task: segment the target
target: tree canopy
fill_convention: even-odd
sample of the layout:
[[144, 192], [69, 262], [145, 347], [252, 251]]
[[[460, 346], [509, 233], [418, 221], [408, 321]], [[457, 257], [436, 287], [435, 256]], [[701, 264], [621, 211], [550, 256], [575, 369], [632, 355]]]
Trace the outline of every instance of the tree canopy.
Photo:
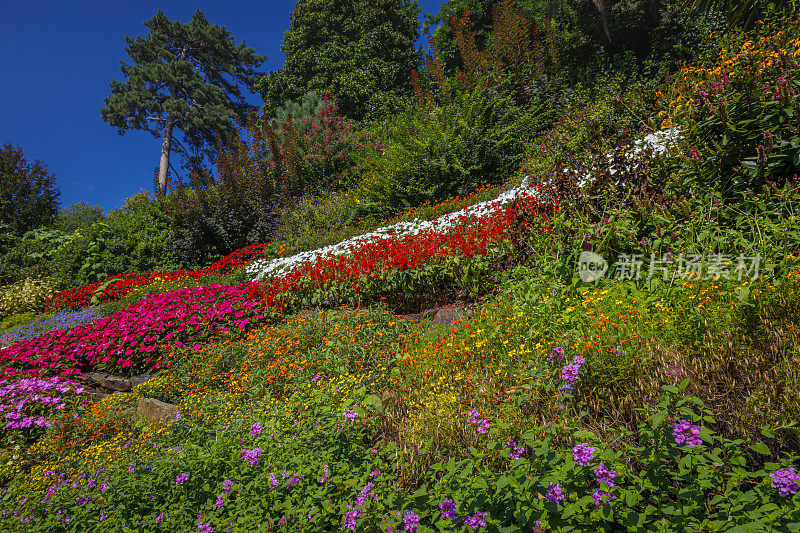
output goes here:
[[271, 112], [288, 100], [298, 100], [308, 91], [316, 91], [320, 94], [330, 91], [336, 98], [344, 115], [359, 120], [379, 117], [386, 104], [394, 97], [411, 94], [411, 71], [420, 63], [420, 53], [414, 46], [419, 34], [418, 18], [420, 10], [416, 0], [299, 0], [292, 14], [290, 27], [284, 36], [282, 47], [286, 60], [282, 68], [262, 78], [257, 87], [265, 100], [265, 111]]
[[21, 147], [6, 143], [0, 147], [0, 226], [19, 236], [31, 229], [50, 224], [56, 215], [59, 202], [60, 191], [56, 188], [55, 175], [48, 170], [44, 163], [38, 160], [32, 163], [25, 159]]
[[[143, 37], [126, 37], [126, 52], [133, 63], [120, 63], [124, 81], [111, 81], [111, 93], [104, 101], [105, 106], [100, 110], [103, 119], [122, 133], [129, 129], [143, 130], [163, 139], [158, 181], [160, 194], [166, 193], [169, 156], [173, 142], [177, 140], [177, 151], [194, 163], [205, 154], [213, 153], [217, 134], [225, 136], [233, 131], [234, 120], [246, 114], [246, 104], [239, 87], [243, 85], [251, 90], [255, 82], [263, 73], [256, 70], [267, 58], [257, 54], [243, 43], [238, 44], [226, 28], [210, 24], [198, 9], [188, 24], [171, 21], [160, 11], [145, 24], [151, 32]], [[173, 137], [173, 127], [183, 132], [182, 142]]]

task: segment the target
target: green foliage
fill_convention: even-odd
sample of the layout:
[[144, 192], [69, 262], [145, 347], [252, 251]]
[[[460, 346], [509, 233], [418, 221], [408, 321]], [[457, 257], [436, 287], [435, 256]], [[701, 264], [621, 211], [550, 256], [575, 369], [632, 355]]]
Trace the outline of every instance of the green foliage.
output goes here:
[[[220, 178], [217, 184], [207, 187], [197, 185], [193, 188], [180, 187], [167, 198], [166, 208], [169, 215], [169, 242], [177, 260], [186, 269], [205, 265], [251, 243], [271, 241], [275, 230], [277, 205], [274, 193], [274, 186], [269, 169], [264, 167], [266, 160], [250, 159], [251, 165], [237, 165], [236, 160], [223, 153], [225, 164], [220, 166]], [[243, 150], [233, 154], [243, 154], [248, 157]]]
[[101, 207], [90, 205], [84, 202], [77, 202], [60, 210], [54, 224], [55, 228], [68, 234], [72, 234], [78, 230], [87, 230], [93, 223], [104, 219], [104, 215]]
[[[256, 79], [262, 74], [255, 69], [267, 58], [255, 54], [253, 49], [237, 43], [226, 28], [210, 24], [198, 8], [188, 24], [168, 20], [161, 11], [144, 23], [151, 32], [144, 37], [126, 38], [127, 45], [125, 50], [132, 62], [121, 66], [125, 81], [111, 81], [111, 95], [105, 98], [101, 114], [103, 119], [122, 133], [131, 128], [147, 131], [157, 138], [163, 135], [171, 138], [173, 126], [183, 131], [185, 146], [178, 142], [178, 151], [188, 158], [190, 148], [196, 155], [204, 148], [210, 148], [212, 153], [219, 134], [226, 136], [233, 133], [233, 119], [245, 117], [246, 105], [240, 89], [240, 84], [251, 90]], [[160, 177], [159, 190], [161, 194], [166, 194], [166, 175]], [[168, 140], [166, 144], [167, 158], [171, 147]]]
[[144, 191], [127, 199], [124, 206], [111, 212], [105, 220], [94, 222], [87, 230], [77, 230], [68, 243], [60, 248], [54, 255], [51, 270], [64, 288], [75, 287], [101, 281], [111, 275], [128, 272], [168, 269], [176, 266], [169, 243], [169, 221], [160, 202], [154, 200]]
[[29, 276], [35, 277], [46, 276], [51, 273], [50, 264], [62, 247], [66, 246], [71, 238], [59, 230], [41, 227], [27, 232], [20, 238], [15, 239], [14, 244], [6, 253], [0, 256], [0, 281], [7, 283], [13, 283]]
[[32, 163], [24, 158], [21, 147], [6, 143], [0, 146], [0, 226], [5, 226], [7, 231], [19, 237], [29, 230], [50, 224], [56, 215], [60, 193], [56, 186], [55, 175], [47, 170], [46, 166], [39, 160]]
[[[545, 109], [521, 110], [510, 106], [507, 99], [494, 97], [485, 86], [480, 85], [470, 91], [457, 92], [451, 102], [440, 107], [408, 108], [386, 124], [382, 140], [387, 146], [382, 156], [374, 158], [364, 164], [364, 177], [360, 183], [355, 185], [356, 194], [368, 210], [381, 215], [391, 215], [426, 202], [440, 200], [456, 195], [465, 195], [485, 184], [497, 184], [508, 180], [519, 170], [522, 159], [522, 140], [534, 134], [548, 119]], [[537, 116], [540, 110], [546, 116]]]
[[290, 27], [284, 38], [281, 49], [287, 58], [282, 67], [261, 79], [258, 88], [264, 99], [266, 112], [281, 106], [288, 99], [297, 99], [311, 89], [322, 95], [328, 90], [338, 97], [344, 115], [357, 120], [379, 117], [394, 97], [411, 94], [410, 71], [417, 66], [419, 59], [414, 45], [418, 35], [419, 6], [415, 0], [348, 1], [342, 0], [301, 0], [295, 4]]
[[280, 240], [289, 241], [297, 237], [303, 237], [313, 234], [326, 234], [332, 231], [339, 231], [353, 224], [355, 217], [359, 211], [359, 203], [352, 195], [345, 192], [333, 192], [319, 196], [304, 195], [295, 202], [286, 207], [281, 214], [278, 230], [278, 236]]

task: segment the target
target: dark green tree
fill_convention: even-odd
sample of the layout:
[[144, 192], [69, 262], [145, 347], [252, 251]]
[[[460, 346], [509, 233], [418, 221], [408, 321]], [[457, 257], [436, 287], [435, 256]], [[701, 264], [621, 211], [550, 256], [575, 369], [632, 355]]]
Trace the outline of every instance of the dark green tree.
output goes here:
[[418, 66], [421, 57], [414, 44], [419, 35], [418, 19], [420, 11], [416, 0], [298, 0], [292, 13], [290, 29], [285, 33], [282, 47], [286, 60], [282, 68], [262, 78], [257, 86], [265, 101], [265, 110], [269, 113], [289, 100], [298, 100], [308, 91], [313, 90], [320, 94], [329, 91], [337, 98], [342, 114], [353, 119], [378, 118], [395, 97], [411, 95], [411, 71]]
[[59, 201], [60, 191], [57, 189], [55, 175], [48, 171], [44, 163], [38, 160], [31, 163], [24, 158], [22, 148], [7, 143], [0, 147], [0, 228], [4, 228], [19, 237], [29, 230], [50, 224], [56, 215]]
[[[158, 194], [166, 194], [170, 153], [176, 140], [177, 151], [188, 157], [190, 148], [197, 162], [197, 154], [212, 154], [219, 134], [224, 140], [234, 129], [234, 120], [246, 116], [246, 104], [240, 90], [241, 84], [252, 91], [255, 81], [264, 74], [256, 70], [266, 59], [244, 44], [237, 44], [226, 28], [210, 24], [198, 9], [188, 24], [170, 20], [160, 11], [145, 24], [151, 32], [144, 37], [126, 38], [126, 52], [133, 62], [129, 65], [122, 61], [121, 68], [125, 81], [111, 81], [111, 92], [100, 111], [103, 119], [119, 129], [120, 135], [130, 128], [144, 130], [162, 139], [158, 179]], [[183, 132], [183, 143], [173, 136], [174, 127]]]

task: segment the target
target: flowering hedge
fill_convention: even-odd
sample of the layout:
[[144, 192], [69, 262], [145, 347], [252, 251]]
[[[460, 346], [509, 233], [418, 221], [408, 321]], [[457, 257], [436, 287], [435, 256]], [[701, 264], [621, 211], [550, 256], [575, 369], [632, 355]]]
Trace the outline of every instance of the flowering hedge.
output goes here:
[[264, 257], [271, 243], [253, 243], [228, 255], [205, 268], [193, 271], [180, 270], [165, 272], [136, 272], [111, 276], [104, 281], [59, 292], [50, 297], [45, 304], [46, 309], [51, 310], [67, 308], [84, 307], [93, 303], [102, 303], [122, 298], [131, 292], [134, 288], [152, 283], [156, 278], [167, 281], [177, 281], [187, 279], [198, 280], [207, 275], [225, 275], [229, 274], [239, 267], [253, 260]]

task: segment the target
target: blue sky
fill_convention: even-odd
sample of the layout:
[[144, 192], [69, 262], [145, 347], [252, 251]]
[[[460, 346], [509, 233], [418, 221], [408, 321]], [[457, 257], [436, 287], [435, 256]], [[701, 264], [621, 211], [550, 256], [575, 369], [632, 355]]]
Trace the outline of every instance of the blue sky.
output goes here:
[[[261, 70], [268, 71], [279, 68], [285, 59], [279, 48], [283, 35], [289, 26], [294, 0], [228, 1], [182, 1], [162, 2], [139, 0], [134, 2], [89, 0], [73, 1], [3, 0], [0, 18], [0, 74], [0, 144], [20, 145], [27, 160], [41, 159], [56, 176], [63, 207], [79, 201], [101, 206], [106, 213], [140, 190], [152, 191], [153, 170], [158, 164], [161, 141], [144, 132], [130, 131], [122, 136], [100, 118], [99, 109], [108, 93], [110, 80], [122, 80], [119, 61], [129, 61], [124, 52], [125, 36], [136, 37], [147, 33], [144, 23], [161, 9], [169, 19], [188, 22], [196, 9], [201, 9], [211, 23], [227, 27], [238, 42], [244, 41], [258, 53], [269, 57]], [[423, 13], [436, 14], [445, 0], [418, 0]], [[256, 106], [262, 102], [256, 94], [247, 99]]]

